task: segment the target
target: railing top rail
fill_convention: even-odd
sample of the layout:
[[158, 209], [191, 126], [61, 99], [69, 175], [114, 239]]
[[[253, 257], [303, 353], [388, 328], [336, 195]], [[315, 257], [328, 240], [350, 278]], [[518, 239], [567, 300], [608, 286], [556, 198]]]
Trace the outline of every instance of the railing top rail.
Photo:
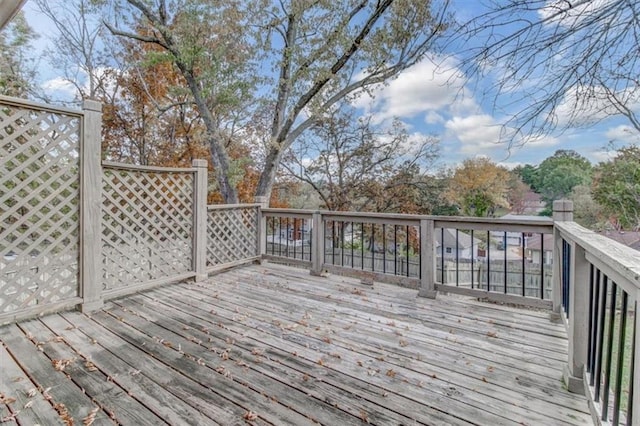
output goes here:
[[207, 205], [207, 210], [211, 211], [212, 210], [228, 210], [238, 208], [255, 208], [260, 207], [260, 204], [254, 203], [250, 203], [242, 204], [244, 203], [240, 203], [238, 204], [213, 204]]
[[318, 211], [326, 220], [365, 222], [406, 224], [413, 225], [424, 219], [435, 221], [435, 227], [450, 228], [460, 228], [480, 230], [492, 230], [522, 232], [551, 233], [553, 229], [553, 219], [542, 217], [538, 219], [524, 218], [488, 218], [445, 216], [435, 216], [408, 214], [340, 211], [320, 211], [277, 208], [263, 208], [264, 215], [300, 216], [301, 215], [310, 216]]
[[[556, 226], [565, 240], [575, 243], [583, 248], [592, 262], [597, 262], [600, 269], [605, 269], [605, 273], [613, 279], [617, 281], [623, 279], [636, 289], [640, 290], [640, 252], [607, 237], [585, 228], [574, 222], [556, 222]], [[619, 285], [625, 285], [625, 282], [618, 282]]]
[[493, 231], [520, 232], [547, 233], [552, 233], [554, 223], [551, 218], [532, 219], [504, 218], [485, 218], [469, 217], [447, 216], [430, 216], [429, 218], [434, 220], [434, 226], [437, 228], [452, 228]]
[[84, 112], [82, 110], [58, 106], [49, 105], [49, 104], [35, 102], [19, 98], [2, 95], [0, 95], [0, 104], [31, 109], [63, 114], [73, 116], [80, 117], [84, 116]]
[[197, 172], [197, 168], [187, 167], [183, 168], [173, 167], [145, 166], [137, 165], [115, 162], [107, 161], [103, 161], [102, 166], [107, 168], [121, 170], [150, 172], [171, 173], [193, 173]]

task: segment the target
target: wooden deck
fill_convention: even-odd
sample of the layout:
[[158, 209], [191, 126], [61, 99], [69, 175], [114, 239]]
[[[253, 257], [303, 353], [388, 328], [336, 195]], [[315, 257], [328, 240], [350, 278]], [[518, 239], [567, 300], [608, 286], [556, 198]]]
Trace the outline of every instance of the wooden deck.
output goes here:
[[2, 424], [39, 425], [62, 424], [64, 419], [74, 419], [73, 424], [174, 425], [242, 424], [411, 425], [543, 425], [592, 424], [585, 398], [568, 393], [561, 384], [562, 368], [566, 361], [567, 341], [563, 326], [549, 322], [547, 312], [524, 310], [457, 297], [439, 296], [437, 300], [417, 298], [415, 291], [377, 283], [371, 288], [352, 279], [334, 276], [328, 279], [310, 276], [307, 271], [275, 265], [253, 266], [228, 271], [203, 282], [167, 286], [107, 303], [105, 309], [89, 315], [71, 311], [0, 328], [0, 417]]

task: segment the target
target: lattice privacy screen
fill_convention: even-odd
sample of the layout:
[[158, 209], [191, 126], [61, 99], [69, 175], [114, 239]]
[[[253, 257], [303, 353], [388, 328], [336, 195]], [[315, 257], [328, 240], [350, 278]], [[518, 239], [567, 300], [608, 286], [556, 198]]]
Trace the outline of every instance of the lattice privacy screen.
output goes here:
[[155, 172], [113, 169], [105, 167], [103, 171], [103, 218], [102, 222], [103, 272], [103, 287], [105, 291], [142, 284], [157, 279], [176, 276], [192, 270], [193, 209], [194, 175], [189, 172]]
[[257, 256], [257, 220], [258, 208], [251, 206], [244, 207], [234, 207], [230, 209], [209, 209], [207, 221], [207, 267], [217, 266]]
[[0, 104], [0, 314], [13, 312], [63, 300], [78, 296], [79, 216], [79, 148], [81, 117], [41, 110], [30, 107]]

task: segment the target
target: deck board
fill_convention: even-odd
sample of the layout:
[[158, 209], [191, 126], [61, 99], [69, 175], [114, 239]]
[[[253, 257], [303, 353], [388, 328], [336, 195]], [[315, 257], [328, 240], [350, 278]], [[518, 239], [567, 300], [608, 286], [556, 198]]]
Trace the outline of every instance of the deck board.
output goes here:
[[[568, 347], [563, 325], [551, 323], [548, 312], [490, 304], [458, 296], [439, 295], [436, 300], [415, 297], [417, 291], [377, 283], [372, 287], [342, 276], [312, 277], [304, 270], [269, 264], [234, 269], [202, 281], [167, 286], [108, 302], [103, 309], [88, 315], [77, 312], [64, 312], [0, 328], [0, 395], [12, 395], [17, 399], [0, 405], [0, 418], [9, 418], [6, 424], [63, 424], [55, 404], [63, 404], [77, 425], [93, 414], [94, 424], [199, 424], [383, 425], [569, 425], [592, 424], [585, 398], [565, 391], [560, 381]], [[67, 360], [61, 372], [52, 367], [59, 360]]]

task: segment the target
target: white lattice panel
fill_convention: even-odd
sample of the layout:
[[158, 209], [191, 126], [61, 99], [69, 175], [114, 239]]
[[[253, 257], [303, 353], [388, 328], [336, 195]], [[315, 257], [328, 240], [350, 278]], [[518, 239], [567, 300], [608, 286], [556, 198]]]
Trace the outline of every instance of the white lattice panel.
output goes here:
[[193, 174], [188, 172], [151, 172], [132, 170], [123, 170], [104, 168], [102, 237], [103, 255], [103, 290], [109, 290], [141, 284], [157, 279], [175, 276], [192, 270], [193, 203]]
[[80, 117], [31, 108], [2, 104], [0, 108], [0, 314], [36, 307], [78, 296], [79, 162]]
[[257, 256], [257, 207], [238, 207], [233, 209], [209, 210], [207, 221], [207, 266], [217, 266]]

